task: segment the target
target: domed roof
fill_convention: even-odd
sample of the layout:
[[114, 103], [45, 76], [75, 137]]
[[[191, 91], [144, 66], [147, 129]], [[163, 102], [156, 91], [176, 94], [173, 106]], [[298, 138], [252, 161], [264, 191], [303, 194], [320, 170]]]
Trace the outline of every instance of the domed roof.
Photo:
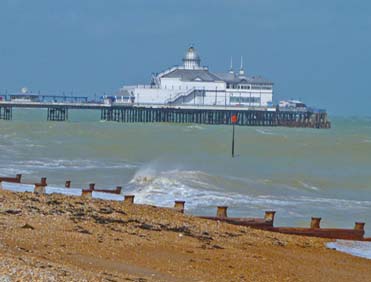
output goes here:
[[184, 58], [184, 60], [189, 60], [200, 61], [200, 58], [195, 49], [192, 45], [191, 47], [189, 47], [187, 52]]
[[189, 47], [187, 52], [184, 58], [183, 59], [185, 69], [196, 69], [200, 68], [200, 58], [195, 49], [192, 45], [191, 47]]

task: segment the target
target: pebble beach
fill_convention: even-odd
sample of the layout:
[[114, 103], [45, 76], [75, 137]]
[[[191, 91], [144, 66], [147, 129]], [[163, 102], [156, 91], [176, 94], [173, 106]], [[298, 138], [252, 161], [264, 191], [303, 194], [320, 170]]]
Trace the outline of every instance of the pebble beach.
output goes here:
[[370, 260], [355, 257], [328, 249], [325, 245], [329, 240], [273, 233], [197, 218], [169, 208], [135, 204], [54, 194], [48, 195], [39, 195], [32, 193], [17, 193], [0, 190], [0, 281], [165, 281], [200, 281], [367, 281], [371, 274]]

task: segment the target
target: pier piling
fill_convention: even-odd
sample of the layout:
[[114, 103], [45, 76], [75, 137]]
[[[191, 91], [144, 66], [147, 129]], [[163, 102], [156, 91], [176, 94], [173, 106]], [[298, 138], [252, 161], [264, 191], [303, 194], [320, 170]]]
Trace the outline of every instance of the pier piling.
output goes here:
[[0, 120], [12, 120], [12, 106], [4, 106], [0, 105]]
[[275, 126], [298, 127], [321, 128], [329, 128], [331, 125], [327, 118], [327, 113], [307, 111], [282, 111], [278, 110], [274, 111], [270, 111], [263, 109], [223, 109], [219, 108], [211, 109], [204, 109], [196, 107], [190, 108], [161, 107], [159, 108], [135, 106], [113, 106], [101, 108], [101, 120], [128, 123], [182, 123], [208, 124], [215, 125], [225, 124], [229, 125], [233, 124], [241, 126]]
[[64, 121], [68, 120], [68, 107], [60, 106], [58, 107], [48, 107], [47, 110], [47, 120], [50, 121]]

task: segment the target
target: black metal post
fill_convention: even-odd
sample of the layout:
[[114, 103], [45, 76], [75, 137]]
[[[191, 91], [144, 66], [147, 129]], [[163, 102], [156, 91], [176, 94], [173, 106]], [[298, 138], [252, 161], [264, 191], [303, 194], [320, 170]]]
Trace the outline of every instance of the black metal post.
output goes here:
[[233, 122], [233, 129], [232, 144], [232, 158], [234, 158], [235, 154], [235, 125]]

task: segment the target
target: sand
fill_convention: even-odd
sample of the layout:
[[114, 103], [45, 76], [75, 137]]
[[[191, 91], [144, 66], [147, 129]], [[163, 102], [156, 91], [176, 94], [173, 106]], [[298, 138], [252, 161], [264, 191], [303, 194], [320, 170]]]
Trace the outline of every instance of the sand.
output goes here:
[[60, 195], [37, 195], [33, 193], [17, 193], [0, 190], [0, 281], [135, 281], [139, 282], [156, 281], [173, 282], [212, 281], [317, 281], [369, 281], [371, 276], [371, 261], [341, 253], [325, 248], [325, 244], [328, 240], [267, 232], [184, 215], [172, 209], [141, 205], [132, 205], [119, 202]]

